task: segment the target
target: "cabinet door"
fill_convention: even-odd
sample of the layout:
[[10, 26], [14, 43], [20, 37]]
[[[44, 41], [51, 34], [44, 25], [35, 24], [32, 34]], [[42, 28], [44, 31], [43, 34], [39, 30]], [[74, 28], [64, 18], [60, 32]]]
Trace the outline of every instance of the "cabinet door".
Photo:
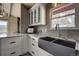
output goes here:
[[9, 3], [3, 3], [3, 9], [7, 16], [10, 16], [11, 8], [11, 4]]
[[30, 37], [28, 35], [28, 50], [31, 54], [32, 48], [32, 42]]
[[16, 47], [15, 47], [7, 49], [2, 49], [1, 51], [1, 55], [4, 56], [19, 56], [21, 53], [20, 47], [18, 46]]
[[5, 38], [1, 40], [1, 48], [2, 52], [1, 50], [1, 55], [8, 55], [8, 56], [12, 55], [16, 55], [16, 56], [21, 54], [21, 44], [20, 46], [21, 42], [21, 37], [12, 37], [10, 38]]
[[8, 48], [6, 49], [10, 48], [15, 47], [19, 45], [20, 45], [21, 41], [21, 37], [12, 37], [10, 38], [6, 38], [1, 40], [1, 49], [5, 49]]
[[38, 56], [38, 49], [37, 46], [38, 48], [38, 43], [36, 42], [34, 38], [30, 38], [32, 39], [29, 39], [29, 52], [34, 56]]
[[27, 46], [27, 35], [23, 35], [21, 38], [21, 52], [22, 54], [26, 53], [28, 49]]
[[29, 10], [33, 12], [32, 14], [34, 15], [31, 17], [29, 18], [31, 18], [30, 22], [33, 22], [29, 25], [45, 25], [45, 5], [43, 4], [37, 4], [35, 5]]
[[35, 43], [32, 43], [31, 55], [32, 54], [34, 56], [38, 56], [38, 45], [37, 47]]
[[34, 11], [34, 24], [39, 24], [41, 20], [40, 19], [40, 12], [41, 14], [40, 10], [40, 6], [38, 6]]
[[35, 21], [37, 20], [36, 17], [37, 16], [36, 13], [36, 8], [34, 11], [34, 24], [38, 23]]
[[30, 14], [30, 24], [33, 24], [33, 11], [31, 11]]
[[40, 12], [41, 14], [40, 9], [40, 5], [38, 8], [38, 21], [36, 22], [40, 23], [41, 19], [40, 21]]

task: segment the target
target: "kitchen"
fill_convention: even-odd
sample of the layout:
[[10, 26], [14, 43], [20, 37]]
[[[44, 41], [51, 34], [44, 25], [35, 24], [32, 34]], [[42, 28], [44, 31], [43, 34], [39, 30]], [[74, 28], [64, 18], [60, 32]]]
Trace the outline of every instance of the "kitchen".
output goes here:
[[78, 25], [79, 23], [78, 18], [79, 20], [78, 14], [79, 16], [79, 4], [77, 3], [0, 3], [0, 56], [78, 56], [79, 54], [79, 25]]

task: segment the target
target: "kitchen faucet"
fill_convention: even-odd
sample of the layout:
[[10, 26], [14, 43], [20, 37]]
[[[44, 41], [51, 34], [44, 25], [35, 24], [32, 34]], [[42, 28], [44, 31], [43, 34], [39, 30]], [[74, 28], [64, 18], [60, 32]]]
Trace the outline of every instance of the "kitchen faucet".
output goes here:
[[58, 32], [57, 35], [58, 38], [62, 38], [66, 40], [67, 40], [66, 37], [62, 37], [62, 33], [61, 35], [60, 30], [59, 24], [56, 24], [55, 30]]
[[56, 24], [55, 30], [58, 31], [58, 34], [57, 33], [58, 37], [61, 37], [61, 34], [59, 32], [60, 32], [59, 28], [60, 30], [59, 25], [60, 24]]
[[56, 24], [55, 30], [58, 31], [59, 29], [59, 24]]

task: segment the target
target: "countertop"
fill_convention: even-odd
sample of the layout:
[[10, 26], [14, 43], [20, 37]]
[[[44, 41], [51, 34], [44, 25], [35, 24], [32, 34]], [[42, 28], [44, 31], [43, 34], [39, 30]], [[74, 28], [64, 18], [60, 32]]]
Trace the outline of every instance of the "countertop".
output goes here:
[[[33, 38], [35, 38], [38, 43], [38, 39], [41, 37], [49, 37], [51, 36], [40, 34], [26, 34]], [[71, 41], [76, 42], [74, 39], [70, 38], [65, 38], [67, 39], [63, 38], [57, 37], [53, 37], [51, 38], [63, 39], [63, 40], [67, 40]]]
[[25, 34], [17, 33], [3, 33], [1, 34], [0, 35], [0, 39], [3, 38], [14, 37], [21, 36]]
[[35, 34], [26, 34], [32, 38], [34, 38], [37, 43], [40, 37], [45, 37], [45, 35]]

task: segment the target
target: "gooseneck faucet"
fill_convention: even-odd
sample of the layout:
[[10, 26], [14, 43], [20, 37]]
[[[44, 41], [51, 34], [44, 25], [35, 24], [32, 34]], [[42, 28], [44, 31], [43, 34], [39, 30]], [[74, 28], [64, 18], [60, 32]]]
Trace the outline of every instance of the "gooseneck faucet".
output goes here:
[[60, 30], [59, 24], [56, 24], [55, 30], [58, 32], [57, 36], [60, 37], [61, 37]]

